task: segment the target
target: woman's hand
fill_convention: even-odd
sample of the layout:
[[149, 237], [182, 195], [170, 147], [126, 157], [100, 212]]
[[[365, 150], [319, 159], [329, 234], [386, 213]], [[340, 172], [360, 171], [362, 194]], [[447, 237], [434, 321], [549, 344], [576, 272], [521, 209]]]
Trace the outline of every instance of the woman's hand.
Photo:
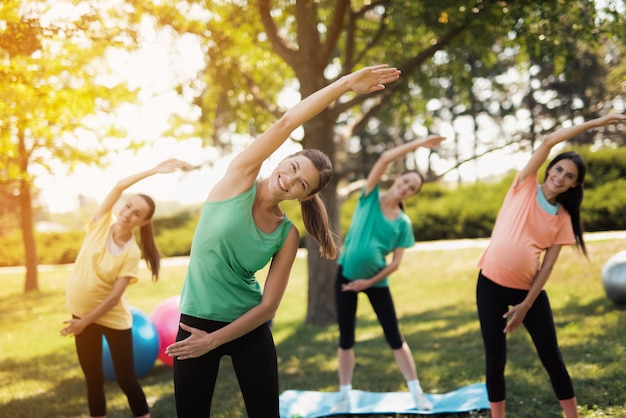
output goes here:
[[596, 119], [595, 118], [596, 125], [599, 127], [610, 125], [615, 125], [621, 122], [626, 122], [626, 115], [622, 114], [609, 114]]
[[179, 169], [184, 169], [190, 165], [187, 162], [172, 158], [165, 160], [155, 166], [153, 169], [156, 173], [165, 174], [171, 173]]
[[63, 323], [68, 325], [61, 329], [60, 334], [62, 336], [74, 336], [78, 335], [83, 332], [87, 324], [85, 324], [83, 320], [78, 318], [73, 318], [70, 320], [64, 321]]
[[361, 94], [368, 93], [385, 89], [385, 84], [392, 82], [398, 79], [401, 73], [397, 68], [389, 68], [387, 64], [366, 67], [350, 74], [347, 79], [351, 90]]
[[420, 146], [431, 149], [439, 145], [442, 141], [446, 139], [446, 137], [438, 135], [432, 135], [425, 138], [421, 144], [420, 142]]
[[370, 287], [370, 285], [369, 280], [362, 279], [358, 279], [342, 285], [342, 291], [348, 291], [357, 292], [365, 290]]
[[191, 335], [184, 340], [173, 343], [166, 348], [166, 354], [172, 357], [176, 357], [178, 360], [182, 360], [199, 357], [207, 353], [212, 349], [217, 348], [217, 345], [212, 346], [212, 341], [211, 334], [199, 329], [180, 323], [182, 329], [191, 333]]
[[504, 333], [508, 333], [516, 330], [522, 323], [529, 309], [523, 304], [521, 303], [511, 307], [508, 312], [503, 315], [503, 318], [508, 318], [508, 322], [506, 326], [503, 331]]

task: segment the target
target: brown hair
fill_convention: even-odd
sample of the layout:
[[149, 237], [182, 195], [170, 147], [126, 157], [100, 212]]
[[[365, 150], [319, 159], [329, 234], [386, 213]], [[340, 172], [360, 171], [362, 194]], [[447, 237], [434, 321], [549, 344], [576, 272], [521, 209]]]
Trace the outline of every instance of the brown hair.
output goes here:
[[337, 247], [332, 233], [330, 230], [328, 216], [325, 205], [317, 193], [325, 188], [331, 180], [333, 174], [331, 162], [327, 155], [320, 151], [315, 149], [303, 149], [293, 155], [302, 155], [308, 158], [314, 165], [319, 173], [320, 177], [319, 186], [308, 195], [312, 198], [300, 201], [303, 222], [306, 230], [320, 246], [320, 254], [327, 259], [334, 259], [337, 255]]
[[152, 274], [152, 280], [157, 282], [160, 268], [160, 261], [161, 255], [155, 243], [151, 219], [155, 211], [155, 203], [151, 197], [140, 193], [138, 196], [144, 199], [148, 204], [150, 208], [149, 214], [148, 212], [145, 218], [149, 221], [140, 227], [140, 247], [142, 254], [142, 258], [146, 259], [146, 263]]

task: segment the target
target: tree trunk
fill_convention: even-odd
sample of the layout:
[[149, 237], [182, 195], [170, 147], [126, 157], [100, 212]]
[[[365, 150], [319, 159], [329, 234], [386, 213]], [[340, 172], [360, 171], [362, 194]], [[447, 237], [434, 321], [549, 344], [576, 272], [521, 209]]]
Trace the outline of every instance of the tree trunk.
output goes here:
[[[305, 240], [308, 253], [308, 303], [306, 319], [306, 325], [327, 326], [336, 322], [336, 313], [334, 301], [334, 281], [337, 265], [336, 260], [327, 260], [320, 257], [318, 244], [308, 235]], [[303, 143], [305, 147], [318, 149], [327, 154], [331, 160], [335, 162], [335, 141], [327, 139], [334, 137], [335, 118], [331, 112], [324, 111], [305, 125], [305, 132]], [[334, 175], [329, 184], [320, 194], [328, 213], [331, 231], [339, 235], [339, 203], [337, 193], [337, 186], [339, 179]]]
[[[24, 288], [24, 292], [38, 291], [38, 259], [33, 227], [32, 203], [31, 198], [31, 184], [28, 178], [28, 174], [27, 170], [28, 166], [27, 157], [25, 152], [21, 152], [22, 161], [20, 165], [21, 173], [19, 199], [21, 228], [24, 247], [26, 274]], [[23, 138], [20, 138], [20, 145], [23, 145]], [[20, 146], [20, 151], [24, 151], [22, 146]]]
[[[331, 325], [336, 322], [336, 312], [334, 300], [334, 282], [337, 266], [336, 260], [328, 260], [321, 257], [319, 253], [319, 245], [308, 235], [305, 240], [308, 253], [308, 303], [306, 319], [306, 324], [310, 325], [323, 326]], [[332, 231], [338, 234], [339, 215], [336, 182], [332, 181], [322, 193], [322, 198], [328, 211]]]

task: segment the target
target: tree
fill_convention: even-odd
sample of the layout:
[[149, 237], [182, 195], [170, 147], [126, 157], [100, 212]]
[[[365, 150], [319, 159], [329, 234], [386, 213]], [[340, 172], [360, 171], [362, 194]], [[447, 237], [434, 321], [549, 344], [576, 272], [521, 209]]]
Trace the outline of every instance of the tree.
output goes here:
[[[333, 181], [323, 193], [334, 228], [338, 232], [339, 204], [337, 188], [345, 179], [356, 180], [366, 175], [369, 164], [389, 143], [413, 139], [415, 122], [434, 128], [445, 120], [425, 109], [430, 98], [443, 98], [451, 119], [466, 114], [476, 118], [481, 113], [500, 122], [508, 121], [519, 108], [534, 106], [529, 102], [511, 102], [511, 85], [497, 79], [512, 68], [525, 75], [541, 59], [542, 76], [553, 77], [554, 83], [528, 95], [533, 99], [549, 88], [564, 94], [563, 106], [550, 115], [560, 123], [579, 114], [568, 112], [575, 97], [584, 96], [591, 81], [582, 77], [591, 67], [575, 67], [579, 52], [594, 50], [593, 36], [611, 31], [599, 16], [594, 1], [584, 0], [550, 2], [463, 0], [418, 1], [412, 0], [318, 0], [258, 0], [251, 2], [242, 0], [225, 2], [206, 1], [155, 6], [148, 1], [141, 6], [178, 32], [194, 33], [203, 39], [207, 65], [200, 81], [192, 84], [203, 89], [196, 102], [202, 109], [200, 127], [207, 142], [228, 147], [234, 132], [252, 137], [285, 110], [276, 106], [279, 93], [288, 85], [297, 84], [301, 97], [305, 97], [342, 75], [365, 65], [387, 62], [404, 70], [402, 79], [379, 94], [362, 97], [347, 96], [304, 126], [294, 137], [302, 146], [321, 149], [331, 157], [336, 174]], [[307, 323], [325, 325], [335, 321], [332, 297], [335, 262], [320, 259], [315, 243], [307, 238], [309, 277]], [[476, 145], [471, 156], [456, 155], [457, 166], [487, 152]], [[520, 137], [518, 130], [492, 149], [518, 144]], [[479, 80], [487, 82], [497, 95], [480, 95]], [[613, 29], [622, 22], [618, 12], [611, 12]], [[541, 107], [553, 106], [542, 102]]]
[[0, 21], [5, 22], [0, 32], [0, 153], [2, 161], [0, 172], [0, 183], [10, 185], [19, 202], [20, 225], [24, 244], [26, 271], [24, 291], [38, 290], [37, 271], [38, 257], [34, 237], [32, 192], [35, 166], [51, 171], [51, 161], [60, 162], [70, 169], [78, 163], [100, 164], [106, 150], [103, 141], [118, 134], [113, 127], [100, 127], [91, 119], [113, 110], [118, 103], [131, 100], [133, 96], [123, 84], [99, 81], [106, 49], [115, 45], [128, 47], [133, 43], [132, 31], [119, 29], [128, 25], [110, 25], [125, 12], [114, 9], [107, 11], [88, 6], [76, 16], [68, 16], [57, 21], [54, 17], [65, 12], [60, 2], [53, 6], [44, 1], [23, 2], [11, 0], [4, 2], [0, 9]]
[[[337, 159], [338, 145], [343, 144], [370, 123], [379, 124], [405, 116], [403, 103], [413, 103], [415, 92], [422, 80], [418, 72], [432, 59], [436, 52], [446, 48], [463, 34], [478, 33], [491, 26], [494, 16], [502, 15], [502, 7], [480, 2], [467, 2], [467, 7], [459, 7], [457, 2], [430, 2], [398, 1], [352, 2], [347, 0], [312, 2], [308, 1], [274, 2], [258, 0], [258, 12], [264, 28], [263, 36], [271, 48], [292, 70], [299, 84], [301, 96], [305, 97], [327, 84], [330, 78], [338, 77], [361, 66], [377, 62], [390, 62], [404, 71], [403, 81], [391, 86], [381, 94], [363, 97], [347, 97], [304, 126], [303, 146], [322, 150], [333, 160], [338, 175], [322, 194], [328, 208], [334, 229], [338, 230], [339, 210], [337, 196], [337, 187], [344, 172], [341, 161]], [[307, 238], [309, 279], [307, 323], [325, 325], [334, 321], [333, 288], [332, 283], [336, 268], [336, 262], [320, 259], [315, 242]], [[400, 110], [397, 117], [392, 112], [380, 113], [383, 106]], [[404, 118], [406, 126], [413, 122]], [[399, 97], [393, 102], [394, 95]]]
[[[603, 34], [603, 49], [624, 41], [623, 37], [607, 35], [612, 32], [623, 36], [622, 1], [610, 2], [608, 12], [600, 17], [592, 0], [562, 0], [557, 2], [464, 0], [417, 1], [413, 0], [263, 0], [154, 2], [150, 0], [125, 1], [120, 9], [132, 23], [148, 18], [181, 34], [192, 34], [202, 40], [207, 66], [199, 78], [181, 83], [178, 90], [198, 92], [195, 103], [201, 110], [201, 117], [195, 122], [198, 134], [209, 144], [229, 150], [236, 134], [252, 138], [285, 110], [279, 104], [280, 93], [288, 86], [305, 97], [342, 75], [365, 65], [386, 62], [403, 69], [403, 78], [380, 94], [356, 97], [347, 95], [297, 132], [293, 139], [305, 147], [317, 148], [327, 153], [333, 161], [336, 177], [323, 194], [334, 229], [338, 232], [339, 206], [337, 188], [347, 180], [358, 180], [366, 175], [370, 162], [392, 142], [411, 140], [416, 135], [415, 124], [421, 124], [433, 130], [462, 116], [473, 118], [477, 130], [479, 118], [486, 117], [505, 127], [519, 109], [530, 109], [536, 120], [532, 128], [540, 128], [547, 122], [560, 123], [583, 114], [571, 111], [573, 101], [598, 97], [602, 89], [588, 90], [591, 77], [584, 77], [590, 68], [600, 70], [598, 56], [594, 54], [594, 36]], [[332, 284], [336, 262], [319, 259], [315, 242], [307, 238], [309, 277], [308, 323], [324, 325], [333, 322]], [[458, 166], [494, 149], [509, 146], [522, 146], [519, 129], [494, 145], [475, 143], [469, 156], [460, 154], [457, 148], [440, 150], [452, 156]], [[515, 86], [498, 79], [512, 69], [523, 75], [519, 84], [524, 90], [531, 82], [529, 74], [540, 74], [542, 79], [538, 89], [528, 90], [525, 100], [516, 101]], [[563, 95], [562, 105], [546, 112], [555, 103], [541, 102], [541, 96], [547, 91]], [[436, 113], [426, 107], [432, 98], [440, 99], [442, 105]], [[481, 94], [480, 85], [488, 85], [494, 94]], [[582, 57], [590, 66], [575, 66]]]

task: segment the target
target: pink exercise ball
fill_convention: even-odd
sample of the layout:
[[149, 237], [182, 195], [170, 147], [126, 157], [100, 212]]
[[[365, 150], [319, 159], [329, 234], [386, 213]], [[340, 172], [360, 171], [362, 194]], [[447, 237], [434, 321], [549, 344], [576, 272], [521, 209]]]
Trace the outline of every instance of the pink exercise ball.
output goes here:
[[179, 304], [180, 296], [176, 295], [166, 299], [157, 305], [151, 313], [150, 316], [156, 328], [159, 338], [159, 348], [157, 358], [167, 366], [173, 366], [173, 358], [165, 353], [165, 349], [171, 344], [175, 342], [179, 327], [180, 317]]

